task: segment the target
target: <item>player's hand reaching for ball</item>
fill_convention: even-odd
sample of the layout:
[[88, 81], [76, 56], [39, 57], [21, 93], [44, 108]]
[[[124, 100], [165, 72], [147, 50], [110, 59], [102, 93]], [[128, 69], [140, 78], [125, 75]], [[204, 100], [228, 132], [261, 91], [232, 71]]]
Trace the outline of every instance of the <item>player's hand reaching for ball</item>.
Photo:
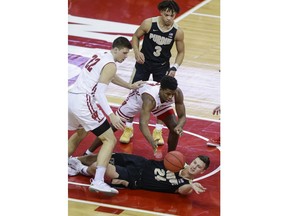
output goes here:
[[178, 126], [177, 125], [174, 129], [174, 132], [178, 134], [180, 136], [182, 136], [183, 131], [182, 127]]
[[153, 142], [152, 146], [154, 153], [154, 157], [157, 159], [161, 159], [163, 157], [162, 152], [161, 150], [158, 150], [158, 145], [159, 139], [157, 139]]
[[157, 152], [159, 139], [154, 140], [151, 144], [154, 152], [155, 154]]
[[191, 186], [192, 188], [197, 194], [202, 193], [206, 191], [206, 187], [205, 189], [201, 184], [196, 182], [197, 183], [192, 183]]

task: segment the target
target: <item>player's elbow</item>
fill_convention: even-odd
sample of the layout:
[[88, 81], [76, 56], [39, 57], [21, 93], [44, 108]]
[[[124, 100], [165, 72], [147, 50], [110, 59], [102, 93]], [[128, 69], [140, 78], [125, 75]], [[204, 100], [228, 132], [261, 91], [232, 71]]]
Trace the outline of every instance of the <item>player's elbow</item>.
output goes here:
[[181, 191], [181, 190], [177, 192], [180, 194], [185, 196], [191, 194], [193, 191], [193, 189], [192, 189], [188, 191], [187, 190], [185, 191]]

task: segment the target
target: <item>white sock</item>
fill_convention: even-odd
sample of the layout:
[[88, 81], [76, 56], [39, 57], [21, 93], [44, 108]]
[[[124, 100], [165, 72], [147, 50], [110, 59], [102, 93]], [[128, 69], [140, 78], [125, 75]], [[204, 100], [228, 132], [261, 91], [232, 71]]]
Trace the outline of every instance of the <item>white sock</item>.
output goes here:
[[133, 128], [133, 122], [126, 122], [126, 127]]
[[92, 176], [87, 172], [88, 166], [83, 165], [83, 166], [80, 171], [81, 174], [85, 176]]
[[156, 124], [155, 127], [157, 130], [162, 130], [163, 126], [162, 124]]
[[85, 155], [90, 155], [94, 153], [88, 150], [90, 149], [87, 149], [85, 153]]
[[106, 171], [106, 167], [101, 166], [97, 166], [96, 171], [95, 177], [94, 180], [97, 181], [97, 180], [100, 181], [104, 181], [104, 175]]

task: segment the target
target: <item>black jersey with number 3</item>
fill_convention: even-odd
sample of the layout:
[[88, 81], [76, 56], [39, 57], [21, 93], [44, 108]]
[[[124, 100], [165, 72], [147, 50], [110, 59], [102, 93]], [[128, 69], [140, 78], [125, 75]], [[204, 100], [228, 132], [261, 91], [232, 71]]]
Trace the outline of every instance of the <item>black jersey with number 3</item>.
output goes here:
[[174, 22], [173, 26], [168, 30], [164, 31], [160, 29], [158, 21], [158, 17], [153, 17], [152, 20], [152, 25], [150, 30], [146, 35], [145, 33], [141, 51], [144, 55], [146, 60], [154, 62], [161, 63], [168, 62], [171, 56], [171, 51], [174, 41], [175, 36], [178, 28], [178, 25]]

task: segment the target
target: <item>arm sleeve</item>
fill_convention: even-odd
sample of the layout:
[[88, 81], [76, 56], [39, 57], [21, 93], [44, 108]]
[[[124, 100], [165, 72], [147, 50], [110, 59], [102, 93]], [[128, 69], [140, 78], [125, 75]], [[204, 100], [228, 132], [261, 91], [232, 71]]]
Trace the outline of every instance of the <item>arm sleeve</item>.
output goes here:
[[110, 107], [108, 103], [107, 99], [105, 95], [105, 92], [108, 86], [107, 84], [102, 83], [98, 83], [97, 85], [97, 89], [95, 93], [96, 97], [96, 99], [101, 107], [108, 116], [112, 113], [113, 113], [113, 112]]

